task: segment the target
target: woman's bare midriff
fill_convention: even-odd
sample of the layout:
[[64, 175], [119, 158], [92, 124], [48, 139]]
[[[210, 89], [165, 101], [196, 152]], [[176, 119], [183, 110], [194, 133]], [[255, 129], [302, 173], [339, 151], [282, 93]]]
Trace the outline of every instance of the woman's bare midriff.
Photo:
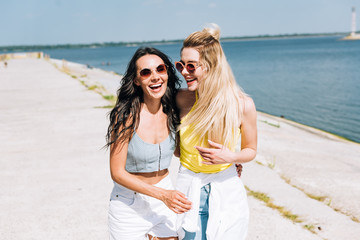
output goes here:
[[164, 169], [159, 171], [154, 172], [142, 173], [130, 173], [132, 174], [142, 181], [152, 185], [156, 184], [166, 177], [168, 174], [168, 169]]

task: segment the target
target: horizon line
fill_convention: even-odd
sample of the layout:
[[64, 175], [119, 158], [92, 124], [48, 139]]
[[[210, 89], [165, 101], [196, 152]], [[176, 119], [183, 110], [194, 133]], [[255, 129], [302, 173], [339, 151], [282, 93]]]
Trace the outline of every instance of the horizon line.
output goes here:
[[[136, 45], [148, 43], [154, 44], [159, 43], [172, 43], [181, 42], [185, 39], [176, 39], [168, 40], [162, 39], [164, 40], [135, 41], [107, 41], [103, 42], [83, 43], [71, 43], [49, 44], [32, 44], [12, 45], [8, 45], [0, 46], [0, 51], [6, 51], [16, 49], [30, 49], [51, 48], [65, 48], [72, 47], [76, 48], [97, 47], [113, 46], [130, 45]], [[219, 40], [242, 40], [268, 38], [277, 38], [311, 36], [326, 36], [345, 35], [350, 33], [348, 32], [333, 32], [329, 33], [303, 33], [281, 34], [273, 34], [275, 35], [268, 34], [263, 34], [247, 36], [233, 36], [223, 37]]]

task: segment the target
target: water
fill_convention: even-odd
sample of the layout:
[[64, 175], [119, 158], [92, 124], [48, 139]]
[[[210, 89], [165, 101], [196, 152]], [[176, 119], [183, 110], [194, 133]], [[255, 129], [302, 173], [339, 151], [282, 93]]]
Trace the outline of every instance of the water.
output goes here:
[[[283, 116], [288, 119], [333, 133], [360, 143], [360, 41], [339, 41], [339, 37], [318, 37], [316, 38], [282, 39], [266, 40], [230, 41], [222, 43], [225, 52], [239, 85], [253, 98], [258, 110], [277, 116]], [[52, 58], [65, 59], [124, 74], [127, 64], [137, 47], [124, 47], [109, 47], [99, 48], [43, 50], [44, 53], [49, 54]], [[154, 46], [168, 54], [174, 61], [179, 59], [180, 44], [164, 44]], [[109, 61], [110, 65], [106, 65]]]
[[338, 41], [338, 37], [327, 37], [325, 38], [290, 39], [244, 42], [234, 42], [224, 43], [224, 49], [239, 83], [253, 98], [259, 110], [278, 116], [282, 115], [289, 119], [333, 133], [360, 142], [360, 41]]

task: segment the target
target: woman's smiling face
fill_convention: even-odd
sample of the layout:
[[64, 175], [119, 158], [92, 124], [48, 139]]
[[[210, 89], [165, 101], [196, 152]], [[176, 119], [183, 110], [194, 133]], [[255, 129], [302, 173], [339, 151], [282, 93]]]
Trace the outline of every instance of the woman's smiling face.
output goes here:
[[135, 85], [139, 86], [143, 91], [144, 99], [160, 99], [165, 94], [167, 86], [168, 79], [167, 68], [163, 61], [159, 56], [155, 55], [146, 55], [139, 58], [136, 62], [137, 70], [136, 77], [134, 81]]
[[201, 66], [195, 68], [195, 71], [191, 72], [190, 72], [184, 67], [181, 72], [181, 73], [186, 81], [189, 91], [193, 91], [197, 90], [199, 86], [199, 82], [201, 82], [205, 73], [203, 67], [200, 62], [200, 53], [194, 48], [184, 48], [181, 53], [181, 62], [185, 65], [189, 63], [191, 63], [197, 66]]

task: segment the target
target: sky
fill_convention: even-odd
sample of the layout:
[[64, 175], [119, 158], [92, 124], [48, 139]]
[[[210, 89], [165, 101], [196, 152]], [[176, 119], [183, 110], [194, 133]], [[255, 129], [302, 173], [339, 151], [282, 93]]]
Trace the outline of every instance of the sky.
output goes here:
[[221, 37], [287, 34], [345, 32], [351, 32], [351, 7], [356, 7], [357, 17], [357, 30], [360, 30], [360, 0], [207, 0], [67, 0], [1, 0], [0, 5], [1, 19], [0, 46], [63, 44], [140, 41], [167, 40], [183, 39], [192, 32], [200, 30], [208, 23], [216, 23], [221, 27]]

